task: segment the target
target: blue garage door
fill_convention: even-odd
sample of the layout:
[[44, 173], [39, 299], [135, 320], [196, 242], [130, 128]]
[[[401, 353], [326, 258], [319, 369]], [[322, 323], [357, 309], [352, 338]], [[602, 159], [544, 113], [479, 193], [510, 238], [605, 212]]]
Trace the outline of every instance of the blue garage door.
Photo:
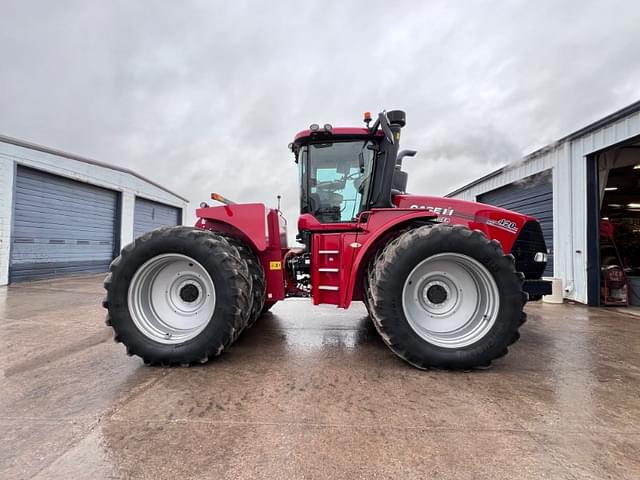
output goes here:
[[160, 227], [167, 226], [181, 225], [181, 209], [171, 206], [137, 197], [135, 201], [134, 224], [134, 237], [137, 237], [147, 232]]
[[47, 278], [67, 274], [105, 272], [117, 249], [117, 225], [119, 196], [116, 192], [24, 167], [18, 165], [15, 186], [14, 214], [9, 275], [11, 282]]
[[540, 223], [550, 255], [544, 275], [553, 277], [553, 209], [552, 176], [551, 169], [542, 173], [531, 176], [509, 185], [478, 196], [477, 201], [484, 203], [497, 206], [535, 217]]

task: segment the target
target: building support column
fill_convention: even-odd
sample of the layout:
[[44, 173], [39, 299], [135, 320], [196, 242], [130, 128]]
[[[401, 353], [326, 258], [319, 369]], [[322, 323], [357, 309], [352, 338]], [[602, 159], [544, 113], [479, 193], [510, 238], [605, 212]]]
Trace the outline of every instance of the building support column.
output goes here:
[[13, 161], [7, 158], [0, 157], [0, 286], [8, 284], [9, 278], [9, 270], [11, 239], [11, 228], [12, 224], [15, 174], [15, 165]]
[[133, 241], [134, 237], [134, 226], [135, 196], [133, 192], [122, 192], [121, 199], [120, 224], [120, 249]]

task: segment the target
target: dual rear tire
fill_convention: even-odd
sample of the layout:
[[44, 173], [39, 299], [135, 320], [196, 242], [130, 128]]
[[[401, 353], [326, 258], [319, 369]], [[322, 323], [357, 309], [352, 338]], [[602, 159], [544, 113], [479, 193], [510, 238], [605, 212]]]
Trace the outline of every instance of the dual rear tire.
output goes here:
[[104, 284], [107, 293], [104, 304], [108, 311], [106, 323], [114, 329], [114, 339], [125, 344], [128, 354], [140, 356], [147, 364], [188, 365], [198, 362], [203, 363], [218, 355], [235, 341], [243, 330], [254, 323], [262, 311], [265, 293], [264, 273], [258, 260], [249, 247], [238, 239], [195, 228], [179, 226], [154, 230], [138, 238], [122, 250], [121, 255], [113, 261]]

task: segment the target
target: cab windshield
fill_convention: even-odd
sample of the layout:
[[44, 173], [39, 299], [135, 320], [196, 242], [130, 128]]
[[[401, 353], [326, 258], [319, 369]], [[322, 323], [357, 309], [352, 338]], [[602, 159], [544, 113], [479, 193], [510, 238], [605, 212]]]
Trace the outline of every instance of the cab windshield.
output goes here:
[[360, 140], [313, 144], [302, 147], [299, 156], [300, 179], [302, 184], [301, 209], [302, 213], [312, 213], [321, 223], [346, 222], [353, 221], [365, 207], [368, 197], [373, 167], [373, 142]]

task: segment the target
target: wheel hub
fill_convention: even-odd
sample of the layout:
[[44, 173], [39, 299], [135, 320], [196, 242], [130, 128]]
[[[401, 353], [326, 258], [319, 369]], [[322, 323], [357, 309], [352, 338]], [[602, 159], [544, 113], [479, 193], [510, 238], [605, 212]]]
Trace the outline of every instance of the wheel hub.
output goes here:
[[180, 290], [179, 295], [182, 300], [188, 303], [192, 303], [198, 298], [199, 294], [199, 290], [197, 286], [190, 283], [183, 286]]
[[447, 298], [447, 291], [442, 285], [438, 284], [433, 284], [426, 289], [426, 295], [428, 300], [433, 304], [442, 304]]

